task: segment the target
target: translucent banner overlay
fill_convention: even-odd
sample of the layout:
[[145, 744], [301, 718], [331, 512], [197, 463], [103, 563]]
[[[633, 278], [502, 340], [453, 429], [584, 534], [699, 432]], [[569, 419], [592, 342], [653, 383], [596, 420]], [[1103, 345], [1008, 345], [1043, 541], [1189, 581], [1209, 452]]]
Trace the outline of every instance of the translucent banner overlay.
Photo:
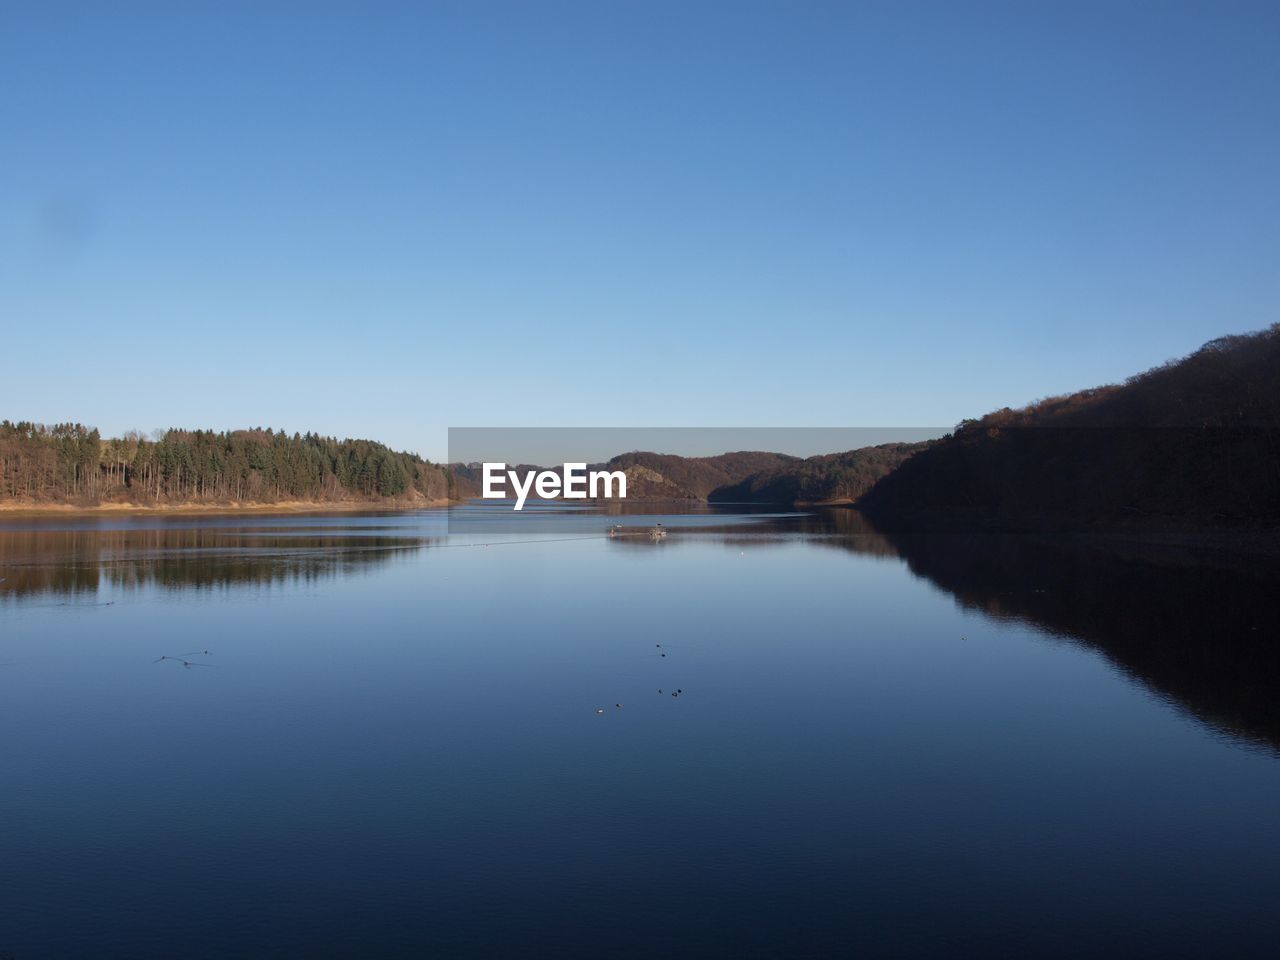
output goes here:
[[450, 533], [494, 535], [609, 534], [615, 536], [664, 536], [669, 527], [725, 522], [730, 516], [794, 510], [808, 505], [850, 503], [925, 442], [947, 434], [949, 427], [615, 427], [536, 428], [450, 427], [448, 456], [454, 498], [467, 506], [450, 511]]

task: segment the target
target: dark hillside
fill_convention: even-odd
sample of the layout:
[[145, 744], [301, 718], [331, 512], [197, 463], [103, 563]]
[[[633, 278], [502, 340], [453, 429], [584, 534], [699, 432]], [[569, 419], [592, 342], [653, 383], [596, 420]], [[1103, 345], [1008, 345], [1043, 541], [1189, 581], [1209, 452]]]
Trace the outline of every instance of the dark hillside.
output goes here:
[[907, 459], [927, 447], [928, 443], [892, 443], [845, 452], [815, 456], [800, 460], [792, 460], [781, 466], [753, 474], [738, 483], [718, 488], [709, 495], [710, 501], [728, 503], [832, 503], [857, 501], [878, 481], [900, 466]]
[[628, 476], [628, 499], [649, 498], [706, 500], [717, 490], [743, 481], [751, 476], [784, 468], [788, 465], [800, 462], [798, 458], [782, 454], [748, 451], [732, 452], [710, 457], [689, 457], [638, 451], [618, 455], [608, 461], [607, 468], [613, 470], [622, 469]]
[[1108, 525], [1126, 521], [1160, 525], [1272, 526], [1280, 522], [1280, 324], [1263, 332], [1214, 340], [1190, 356], [1136, 376], [1124, 383], [1047, 399], [1020, 410], [1004, 409], [967, 422], [877, 484], [859, 504], [874, 519], [895, 524]]

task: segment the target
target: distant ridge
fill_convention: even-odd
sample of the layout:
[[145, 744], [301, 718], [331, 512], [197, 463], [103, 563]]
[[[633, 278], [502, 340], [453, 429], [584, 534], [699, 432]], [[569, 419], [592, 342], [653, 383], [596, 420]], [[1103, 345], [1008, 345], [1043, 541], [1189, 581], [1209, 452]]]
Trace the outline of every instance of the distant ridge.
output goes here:
[[833, 504], [857, 502], [876, 482], [890, 474], [911, 457], [928, 448], [931, 442], [890, 443], [843, 452], [813, 456], [802, 460], [795, 459], [772, 469], [755, 472], [740, 481], [713, 490], [708, 499], [714, 502], [793, 504]]

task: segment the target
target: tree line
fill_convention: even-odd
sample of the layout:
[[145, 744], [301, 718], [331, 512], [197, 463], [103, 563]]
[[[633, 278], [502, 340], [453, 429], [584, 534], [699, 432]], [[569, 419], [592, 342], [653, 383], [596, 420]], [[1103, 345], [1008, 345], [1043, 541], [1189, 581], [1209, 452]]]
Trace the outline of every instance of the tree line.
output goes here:
[[103, 438], [98, 430], [78, 423], [46, 424], [0, 421], [0, 497], [45, 502], [98, 502], [104, 500], [126, 500], [139, 502], [333, 500], [404, 498], [444, 499], [450, 495], [454, 481], [446, 470], [411, 453], [395, 452], [381, 443], [259, 428], [233, 431], [169, 429], [149, 439], [134, 431], [119, 438]]
[[844, 452], [791, 460], [776, 468], [755, 473], [736, 483], [720, 487], [710, 493], [708, 499], [713, 502], [766, 503], [782, 504], [850, 502], [856, 501], [881, 479], [894, 471], [909, 458], [928, 448], [929, 442], [908, 443], [896, 442]]

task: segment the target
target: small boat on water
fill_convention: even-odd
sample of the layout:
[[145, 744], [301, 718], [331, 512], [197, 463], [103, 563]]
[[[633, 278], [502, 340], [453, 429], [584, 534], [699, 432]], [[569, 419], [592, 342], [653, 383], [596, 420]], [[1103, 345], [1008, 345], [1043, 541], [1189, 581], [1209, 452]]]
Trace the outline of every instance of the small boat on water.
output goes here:
[[628, 537], [646, 537], [656, 541], [666, 537], [667, 531], [661, 522], [650, 528], [642, 528], [638, 527], [632, 528], [625, 527], [621, 524], [617, 524], [609, 528], [608, 533], [609, 538]]

